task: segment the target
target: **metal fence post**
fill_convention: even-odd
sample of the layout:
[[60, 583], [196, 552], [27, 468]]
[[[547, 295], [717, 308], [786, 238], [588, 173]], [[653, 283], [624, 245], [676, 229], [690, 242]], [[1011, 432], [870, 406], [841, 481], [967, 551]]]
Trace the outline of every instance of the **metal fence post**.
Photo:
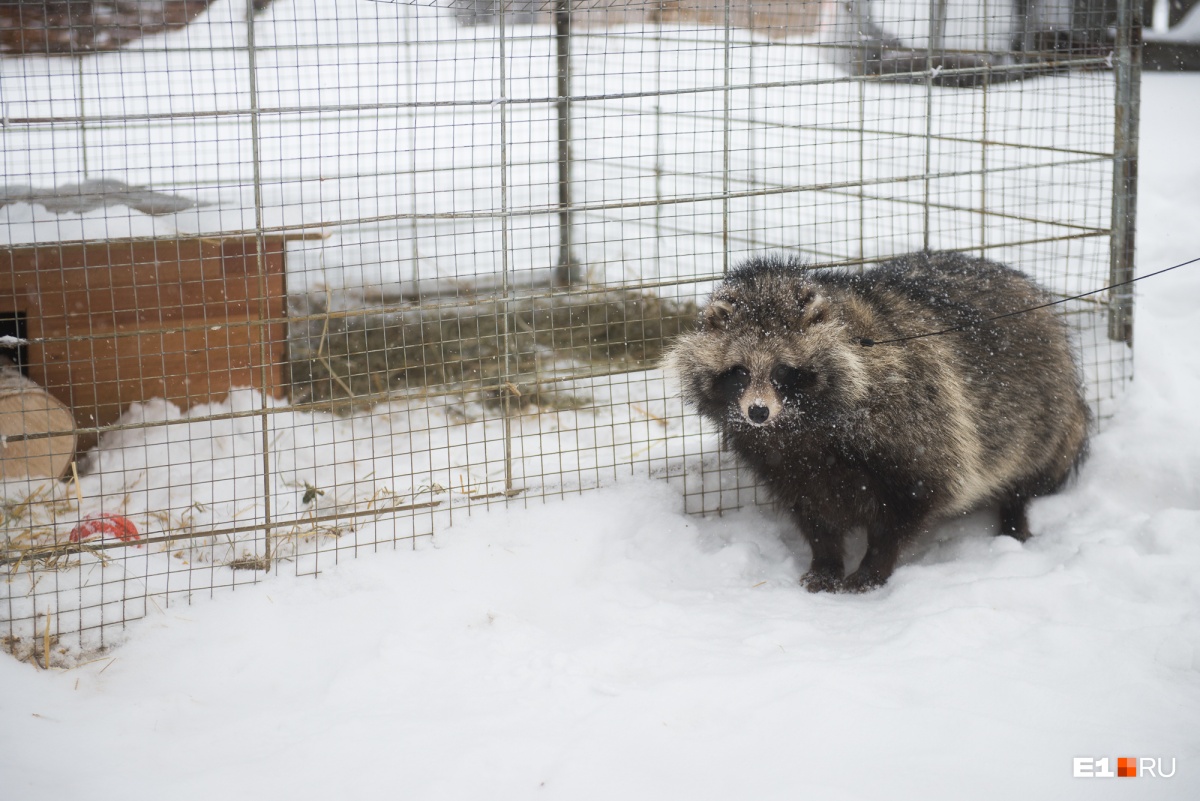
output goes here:
[[731, 0], [724, 0], [723, 76], [722, 147], [722, 189], [721, 193], [722, 213], [722, 275], [728, 275], [730, 262], [730, 208], [731, 114], [732, 70], [731, 53]]
[[269, 286], [264, 255], [265, 254], [261, 152], [261, 138], [258, 96], [255, 27], [255, 3], [246, 3], [247, 46], [253, 187], [255, 220], [255, 260], [258, 279], [259, 307], [258, 327], [260, 370], [260, 410], [261, 432], [264, 553], [254, 566], [267, 572], [271, 569], [273, 556], [272, 503], [272, 484], [268, 402], [269, 386], [268, 374], [270, 367], [269, 349], [270, 321]]
[[507, 34], [506, 2], [499, 2], [498, 7], [498, 89], [500, 152], [499, 170], [501, 209], [501, 262], [502, 318], [498, 327], [502, 340], [501, 344], [503, 364], [499, 391], [502, 396], [504, 452], [504, 486], [506, 495], [513, 490], [513, 435], [512, 420], [514, 412], [515, 386], [513, 379], [513, 361], [515, 353], [515, 330], [513, 315], [514, 288], [511, 273], [510, 251], [509, 164], [508, 140], [509, 132], [507, 81]]
[[1140, 111], [1140, 87], [1142, 60], [1142, 10], [1138, 0], [1118, 0], [1115, 49], [1112, 56], [1115, 82], [1114, 113], [1114, 142], [1110, 274], [1110, 285], [1124, 284], [1109, 291], [1109, 338], [1133, 346], [1133, 286], [1129, 283], [1134, 277], [1134, 269], [1138, 164], [1138, 138]]
[[580, 279], [581, 266], [573, 252], [572, 172], [571, 91], [571, 39], [572, 33], [571, 0], [556, 0], [554, 15], [556, 54], [556, 92], [557, 136], [559, 257], [554, 276], [555, 285], [568, 286]]

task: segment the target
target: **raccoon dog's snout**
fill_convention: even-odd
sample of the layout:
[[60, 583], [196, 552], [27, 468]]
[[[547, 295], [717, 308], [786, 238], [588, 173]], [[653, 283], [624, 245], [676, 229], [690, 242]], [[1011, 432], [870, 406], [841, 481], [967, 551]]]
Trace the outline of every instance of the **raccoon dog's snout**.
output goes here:
[[747, 416], [750, 422], [759, 425], [763, 424], [770, 418], [770, 411], [767, 406], [759, 404], [755, 404], [750, 406], [747, 412]]
[[752, 385], [742, 396], [739, 400], [738, 409], [743, 420], [753, 426], [758, 427], [764, 426], [780, 417], [783, 410], [783, 399], [770, 387]]

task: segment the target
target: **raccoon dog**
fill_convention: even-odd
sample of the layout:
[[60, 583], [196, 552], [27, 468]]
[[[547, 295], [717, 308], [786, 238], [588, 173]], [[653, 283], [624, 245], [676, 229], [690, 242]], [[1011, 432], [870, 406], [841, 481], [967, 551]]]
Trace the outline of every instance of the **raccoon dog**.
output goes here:
[[[812, 565], [801, 581], [811, 591], [864, 591], [883, 585], [892, 573], [901, 545], [931, 522], [998, 503], [1002, 532], [1024, 542], [1030, 535], [1025, 511], [1031, 498], [1058, 490], [1085, 455], [1090, 417], [1064, 324], [1045, 308], [989, 322], [990, 318], [1047, 303], [1047, 295], [1019, 271], [996, 263], [951, 252], [908, 254], [861, 273], [807, 269], [798, 260], [770, 256], [753, 258], [737, 268], [713, 294], [696, 331], [679, 337], [666, 358], [667, 367], [681, 380], [684, 398], [720, 428], [723, 440], [786, 507], [812, 548]], [[869, 546], [857, 570], [845, 576], [844, 539], [850, 528], [865, 527]], [[960, 327], [957, 331], [898, 342], [889, 340]]]

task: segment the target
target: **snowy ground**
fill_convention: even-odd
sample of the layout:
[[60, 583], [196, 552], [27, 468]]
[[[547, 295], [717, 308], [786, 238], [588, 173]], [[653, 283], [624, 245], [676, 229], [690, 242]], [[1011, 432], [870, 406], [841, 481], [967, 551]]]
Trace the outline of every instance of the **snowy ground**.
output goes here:
[[[71, 671], [43, 671], [0, 657], [0, 774], [5, 798], [448, 798], [1066, 798], [1196, 798], [1200, 793], [1200, 425], [1193, 410], [1200, 393], [1200, 266], [1145, 281], [1138, 290], [1137, 378], [1073, 488], [1033, 506], [1034, 540], [1025, 545], [997, 537], [987, 514], [943, 526], [912, 548], [886, 589], [861, 597], [810, 596], [795, 585], [809, 558], [803, 545], [793, 555], [781, 540], [787, 528], [765, 510], [747, 509], [710, 520], [688, 516], [677, 488], [645, 479], [625, 479], [563, 501], [460, 518], [416, 549], [325, 565], [320, 581], [276, 580], [154, 615], [114, 655]], [[1200, 124], [1200, 76], [1149, 75], [1143, 89], [1139, 269], [1147, 273], [1200, 255], [1200, 150], [1184, 148]], [[1178, 770], [1171, 779], [1072, 779], [1072, 758], [1173, 757]]]

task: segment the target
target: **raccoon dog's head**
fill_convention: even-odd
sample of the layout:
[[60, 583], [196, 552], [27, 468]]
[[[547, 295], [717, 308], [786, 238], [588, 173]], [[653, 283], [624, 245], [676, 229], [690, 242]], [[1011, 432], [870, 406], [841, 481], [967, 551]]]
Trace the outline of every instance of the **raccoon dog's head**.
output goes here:
[[856, 344], [835, 303], [820, 284], [806, 280], [804, 273], [790, 264], [767, 260], [748, 264], [734, 273], [717, 289], [702, 314], [698, 330], [679, 338], [666, 359], [668, 365], [681, 379], [685, 399], [695, 405], [701, 413], [725, 426], [768, 429], [784, 424], [818, 424], [846, 410], [867, 394], [867, 382]]

